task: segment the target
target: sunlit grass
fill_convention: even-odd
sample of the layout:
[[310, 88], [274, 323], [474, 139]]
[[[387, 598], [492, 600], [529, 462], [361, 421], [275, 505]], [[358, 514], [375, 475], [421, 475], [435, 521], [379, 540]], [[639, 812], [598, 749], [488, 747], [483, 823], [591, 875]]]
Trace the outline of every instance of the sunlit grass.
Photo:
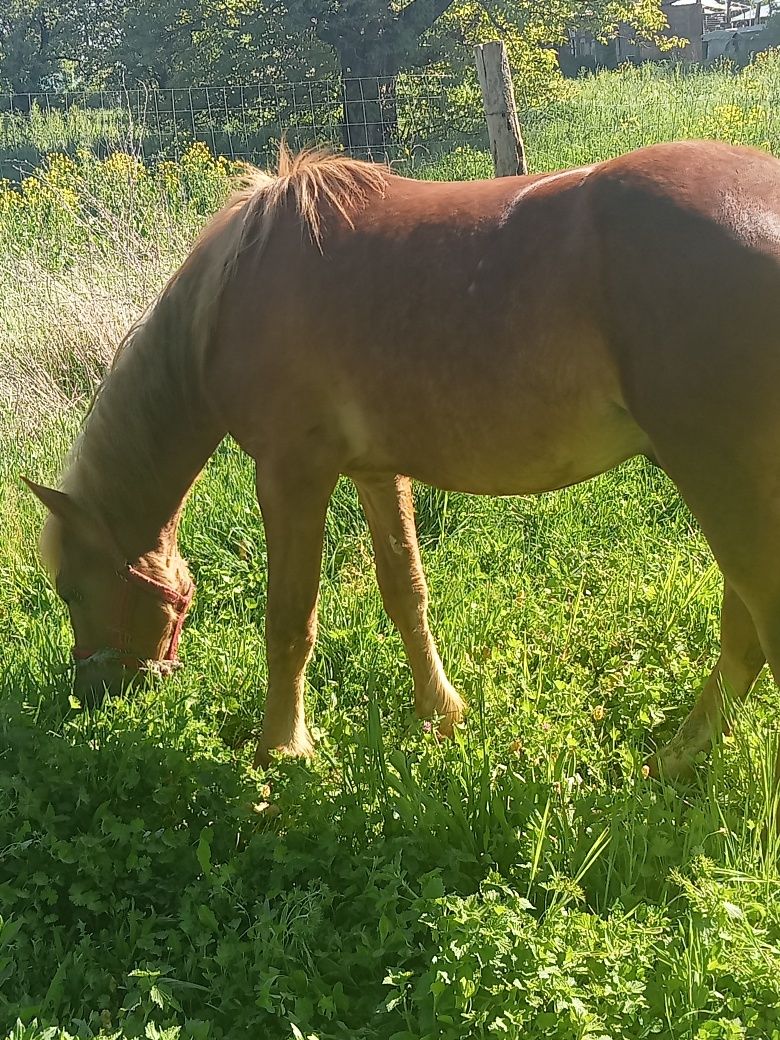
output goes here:
[[[380, 607], [367, 531], [351, 484], [339, 484], [328, 518], [318, 648], [309, 673], [307, 704], [320, 749], [312, 764], [281, 763], [261, 777], [249, 767], [264, 691], [265, 548], [250, 465], [232, 442], [222, 445], [191, 495], [181, 540], [199, 590], [182, 642], [183, 673], [91, 713], [69, 700], [67, 618], [36, 560], [35, 540], [42, 516], [19, 475], [53, 481], [89, 393], [123, 329], [153, 295], [229, 185], [225, 169], [201, 151], [186, 165], [141, 171], [127, 159], [56, 166], [0, 220], [0, 308], [3, 314], [0, 402], [0, 1035], [22, 1040], [70, 1036], [397, 1040], [480, 1038], [775, 1040], [780, 1036], [780, 903], [772, 777], [778, 697], [765, 676], [739, 715], [734, 733], [685, 791], [646, 781], [640, 771], [645, 755], [679, 725], [716, 654], [721, 581], [705, 542], [667, 478], [639, 459], [580, 487], [530, 499], [490, 500], [417, 489], [418, 527], [430, 584], [432, 623], [448, 672], [472, 708], [455, 741], [441, 742], [411, 717], [411, 683], [400, 640]], [[592, 149], [623, 151], [617, 136], [592, 142]], [[568, 153], [549, 143], [550, 166], [565, 162]]]

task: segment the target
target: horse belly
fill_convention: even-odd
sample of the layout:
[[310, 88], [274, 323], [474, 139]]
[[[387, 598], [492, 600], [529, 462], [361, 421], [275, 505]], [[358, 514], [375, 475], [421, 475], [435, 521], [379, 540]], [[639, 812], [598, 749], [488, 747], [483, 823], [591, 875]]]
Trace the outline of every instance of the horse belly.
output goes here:
[[[493, 495], [535, 494], [568, 486], [590, 478], [645, 450], [646, 442], [628, 418], [618, 414], [591, 417], [593, 421], [570, 425], [567, 429], [545, 437], [537, 436], [519, 440], [511, 437], [502, 445], [492, 444], [479, 461], [471, 458], [454, 466], [442, 483], [441, 477], [423, 465], [412, 475], [420, 480], [464, 492]], [[536, 450], [529, 451], [529, 443], [536, 444]]]
[[601, 386], [564, 393], [550, 401], [549, 394], [508, 393], [506, 387], [495, 386], [492, 393], [475, 391], [461, 399], [454, 408], [452, 398], [444, 405], [441, 398], [424, 401], [411, 392], [405, 399], [391, 399], [366, 409], [353, 402], [340, 409], [339, 423], [350, 455], [347, 471], [356, 475], [373, 471], [395, 471], [444, 489], [478, 494], [505, 495], [540, 493], [583, 481], [649, 449], [648, 441], [621, 403]]

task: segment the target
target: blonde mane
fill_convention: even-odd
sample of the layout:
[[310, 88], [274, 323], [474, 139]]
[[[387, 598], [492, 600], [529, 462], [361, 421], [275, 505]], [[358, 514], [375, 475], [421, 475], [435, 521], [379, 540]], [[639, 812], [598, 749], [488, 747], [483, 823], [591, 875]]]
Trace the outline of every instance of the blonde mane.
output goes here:
[[241, 254], [251, 248], [263, 250], [275, 219], [292, 199], [299, 220], [318, 249], [322, 249], [324, 211], [329, 209], [354, 228], [352, 213], [366, 204], [372, 194], [383, 194], [388, 180], [393, 175], [388, 168], [320, 149], [308, 149], [293, 155], [283, 141], [280, 147], [278, 169], [275, 175], [248, 166], [246, 183], [229, 202], [226, 210], [243, 207], [244, 213], [239, 240], [233, 253], [225, 262], [223, 284], [230, 276]]
[[[216, 329], [222, 295], [242, 254], [251, 249], [262, 251], [278, 216], [291, 205], [315, 248], [322, 249], [326, 215], [332, 214], [354, 227], [352, 216], [374, 193], [382, 194], [391, 175], [390, 169], [319, 150], [310, 150], [294, 155], [282, 144], [276, 175], [246, 165], [242, 184], [202, 231], [190, 252], [152, 304], [122, 339], [107, 375], [93, 397], [80, 434], [68, 458], [61, 486], [100, 514], [121, 509], [121, 500], [143, 486], [153, 494], [160, 463], [160, 446], [169, 436], [170, 415], [195, 417], [205, 406], [201, 367]], [[116, 485], [116, 474], [124, 474], [119, 491]]]
[[[195, 300], [199, 317], [203, 317], [203, 305], [216, 303], [241, 254], [251, 247], [262, 248], [267, 240], [274, 220], [292, 195], [299, 220], [317, 247], [322, 249], [323, 209], [330, 208], [353, 228], [352, 213], [366, 204], [372, 194], [383, 194], [388, 179], [395, 176], [388, 168], [318, 148], [310, 148], [294, 154], [281, 142], [276, 175], [244, 163], [240, 186], [201, 231], [189, 255], [172, 276], [158, 297], [126, 333], [115, 352], [112, 368], [160, 302], [182, 279], [196, 258], [205, 252], [214, 253], [213, 264], [219, 274], [212, 292]], [[222, 235], [227, 225], [233, 225], [234, 235]], [[241, 221], [234, 219], [243, 211]]]

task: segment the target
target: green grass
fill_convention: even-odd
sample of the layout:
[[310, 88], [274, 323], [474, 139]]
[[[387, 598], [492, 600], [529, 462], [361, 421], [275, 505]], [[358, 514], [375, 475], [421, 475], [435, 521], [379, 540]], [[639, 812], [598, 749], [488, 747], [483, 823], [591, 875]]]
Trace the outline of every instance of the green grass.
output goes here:
[[778, 1040], [780, 1036], [780, 873], [769, 821], [778, 695], [765, 676], [741, 712], [732, 738], [703, 765], [695, 784], [681, 791], [642, 778], [643, 757], [678, 726], [716, 655], [721, 581], [702, 536], [664, 475], [640, 460], [576, 488], [532, 499], [488, 500], [417, 489], [418, 526], [431, 589], [432, 624], [450, 675], [472, 708], [455, 741], [442, 742], [411, 718], [411, 682], [399, 638], [384, 615], [373, 575], [369, 536], [349, 482], [339, 485], [328, 519], [318, 648], [309, 673], [307, 704], [320, 749], [311, 764], [281, 762], [262, 777], [251, 770], [252, 740], [263, 711], [265, 554], [250, 465], [231, 442], [220, 447], [186, 508], [181, 539], [199, 588], [180, 648], [187, 667], [169, 680], [89, 712], [69, 700], [67, 617], [36, 560], [35, 539], [42, 517], [19, 474], [51, 480], [74, 435], [86, 393], [119, 331], [175, 263], [224, 184], [219, 169], [204, 163], [139, 182], [129, 169], [122, 192], [103, 168], [89, 166], [40, 187], [46, 199], [0, 215], [0, 293], [4, 323], [0, 396], [0, 1037], [316, 1038], [320, 1040], [603, 1040]]
[[[725, 65], [714, 68], [648, 64], [638, 68], [630, 66], [573, 81], [556, 80], [549, 85], [549, 98], [539, 104], [539, 83], [533, 84], [527, 96], [522, 70], [514, 70], [517, 105], [532, 172], [587, 163], [662, 140], [703, 137], [780, 150], [780, 51], [762, 53], [755, 63], [738, 72]], [[103, 99], [105, 107], [87, 107], [75, 103], [66, 111], [46, 110], [34, 103], [29, 113], [0, 113], [0, 172], [15, 180], [54, 153], [81, 154], [139, 150], [149, 158], [178, 158], [196, 136], [216, 147], [214, 140], [266, 164], [282, 130], [292, 134], [291, 141], [339, 141], [338, 89], [311, 91], [305, 84], [289, 85], [281, 92], [294, 103], [291, 109], [277, 99], [277, 105], [228, 112], [228, 101], [217, 91], [208, 106], [197, 89], [192, 113], [183, 97], [180, 120], [173, 120], [168, 96], [132, 111], [119, 93], [91, 96], [91, 106]], [[399, 86], [399, 141], [394, 149], [396, 166], [401, 170], [428, 177], [467, 178], [491, 175], [481, 99], [472, 69], [456, 86], [447, 78], [402, 76]]]
[[536, 171], [594, 162], [660, 141], [695, 138], [721, 139], [780, 153], [780, 52], [769, 52], [737, 75], [724, 69], [704, 70], [694, 67], [667, 68], [660, 66], [627, 67], [618, 73], [603, 73], [580, 81], [561, 101], [525, 113], [524, 126], [530, 161]]

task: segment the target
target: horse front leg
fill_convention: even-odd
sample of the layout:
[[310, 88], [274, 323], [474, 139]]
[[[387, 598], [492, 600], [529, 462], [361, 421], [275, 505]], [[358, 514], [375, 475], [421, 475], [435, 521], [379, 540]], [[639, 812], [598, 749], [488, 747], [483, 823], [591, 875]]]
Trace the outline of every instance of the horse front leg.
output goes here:
[[268, 683], [264, 722], [255, 757], [255, 766], [267, 766], [272, 751], [292, 756], [311, 756], [313, 743], [306, 724], [304, 701], [305, 670], [313, 651], [317, 627], [317, 608], [325, 517], [337, 476], [307, 470], [295, 461], [287, 465], [258, 469], [257, 494], [265, 526], [268, 568], [268, 587], [265, 629], [268, 672]]
[[454, 725], [463, 717], [465, 704], [447, 678], [428, 624], [428, 591], [419, 551], [415, 525], [411, 481], [405, 476], [386, 477], [362, 478], [356, 482], [361, 503], [370, 527], [378, 581], [385, 609], [401, 634], [413, 676], [415, 707], [418, 717], [439, 716], [441, 732], [450, 736]]

